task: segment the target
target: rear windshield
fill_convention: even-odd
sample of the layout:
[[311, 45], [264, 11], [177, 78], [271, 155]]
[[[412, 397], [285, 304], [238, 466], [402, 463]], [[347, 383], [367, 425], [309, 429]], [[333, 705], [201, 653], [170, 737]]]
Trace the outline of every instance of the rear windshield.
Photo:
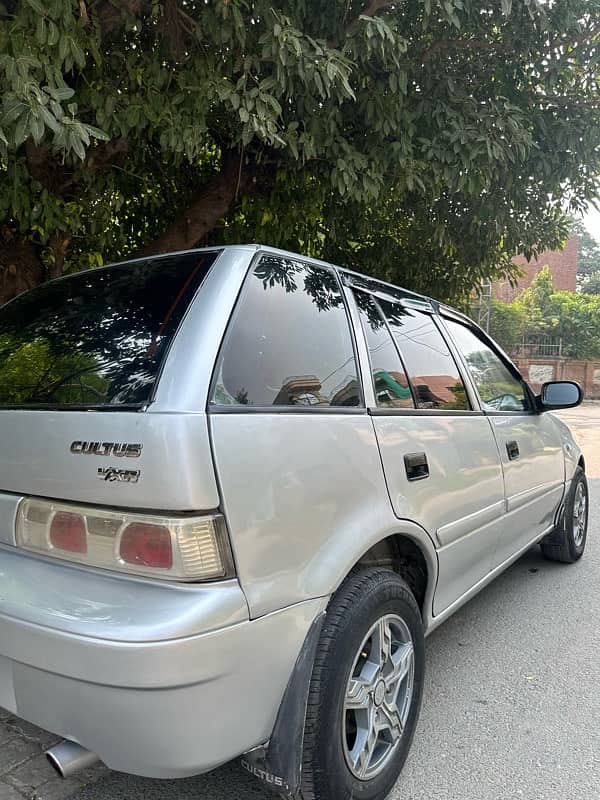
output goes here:
[[140, 407], [149, 401], [166, 351], [191, 300], [217, 257], [218, 252], [197, 252], [154, 258], [93, 270], [43, 285], [20, 296], [0, 309], [0, 405], [24, 407]]

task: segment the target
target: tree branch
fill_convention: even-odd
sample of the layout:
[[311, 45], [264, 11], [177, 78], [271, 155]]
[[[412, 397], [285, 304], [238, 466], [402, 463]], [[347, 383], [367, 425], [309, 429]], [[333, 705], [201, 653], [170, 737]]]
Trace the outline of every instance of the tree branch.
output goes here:
[[275, 172], [269, 165], [253, 162], [250, 168], [237, 151], [230, 150], [223, 153], [221, 170], [210, 183], [203, 188], [189, 205], [158, 239], [144, 247], [138, 255], [143, 256], [193, 248], [203, 240], [231, 210], [239, 196], [253, 194], [259, 191], [271, 188]]
[[[63, 164], [58, 156], [49, 147], [42, 145], [36, 145], [30, 137], [25, 144], [25, 154], [29, 173], [47, 189], [57, 196], [65, 197], [77, 185], [79, 178], [79, 170], [71, 168]], [[118, 138], [97, 145], [88, 150], [82, 166], [87, 172], [97, 173], [119, 162], [129, 150], [129, 142], [124, 138]]]
[[70, 233], [64, 232], [57, 232], [51, 235], [49, 242], [49, 246], [53, 255], [53, 261], [47, 270], [49, 279], [61, 277], [63, 273], [64, 263], [68, 249], [70, 245], [72, 237]]

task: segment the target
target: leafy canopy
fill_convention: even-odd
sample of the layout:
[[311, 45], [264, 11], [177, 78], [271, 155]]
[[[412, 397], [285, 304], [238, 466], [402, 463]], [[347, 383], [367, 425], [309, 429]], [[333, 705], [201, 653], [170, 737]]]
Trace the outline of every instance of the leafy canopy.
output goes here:
[[600, 117], [598, 86], [600, 0], [529, 0], [482, 3], [477, 0], [422, 0], [402, 3], [385, 0], [50, 0], [4, 0], [0, 5], [0, 78], [4, 88], [0, 118], [0, 221], [12, 235], [31, 240], [49, 275], [124, 256], [141, 249], [162, 250], [223, 241], [260, 240], [332, 259], [403, 284], [450, 298], [463, 297], [481, 278], [512, 270], [510, 256], [558, 246], [569, 233], [563, 210], [577, 211], [598, 192]]
[[540, 335], [562, 339], [562, 356], [579, 359], [591, 359], [600, 358], [600, 295], [563, 291], [554, 291], [549, 267], [544, 267], [533, 280], [530, 287], [526, 289], [511, 303], [494, 300], [491, 305], [490, 332], [508, 352], [513, 351], [521, 341], [533, 340]]

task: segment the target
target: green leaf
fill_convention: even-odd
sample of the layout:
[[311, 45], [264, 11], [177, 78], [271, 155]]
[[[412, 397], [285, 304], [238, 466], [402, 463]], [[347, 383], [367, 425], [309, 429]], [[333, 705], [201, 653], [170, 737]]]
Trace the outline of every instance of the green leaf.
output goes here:
[[91, 136], [98, 140], [105, 141], [109, 141], [110, 137], [107, 133], [98, 128], [88, 124], [86, 124], [85, 127], [86, 130], [89, 134]]
[[42, 46], [46, 44], [46, 27], [45, 20], [44, 16], [39, 16], [36, 27], [36, 39], [38, 43]]
[[38, 0], [26, 0], [27, 4], [38, 14], [43, 17], [46, 17], [47, 11], [43, 4]]
[[44, 133], [44, 125], [41, 117], [33, 116], [32, 114], [30, 127], [32, 136], [36, 144], [40, 143], [43, 137]]
[[60, 35], [59, 30], [55, 23], [53, 21], [49, 21], [48, 37], [47, 42], [49, 46], [54, 46], [58, 43]]
[[20, 116], [15, 128], [15, 147], [18, 147], [29, 137], [30, 131], [28, 127], [30, 114], [28, 112]]
[[85, 149], [83, 144], [81, 140], [75, 136], [71, 138], [71, 145], [74, 152], [79, 157], [81, 161], [85, 161]]
[[59, 41], [59, 56], [61, 63], [65, 60], [69, 51], [69, 38], [65, 35], [61, 33]]
[[70, 38], [70, 49], [74, 60], [77, 65], [82, 69], [85, 65], [85, 55], [78, 43], [74, 38]]
[[52, 131], [56, 133], [60, 129], [60, 125], [56, 119], [45, 106], [41, 106], [39, 110], [42, 118], [44, 122]]

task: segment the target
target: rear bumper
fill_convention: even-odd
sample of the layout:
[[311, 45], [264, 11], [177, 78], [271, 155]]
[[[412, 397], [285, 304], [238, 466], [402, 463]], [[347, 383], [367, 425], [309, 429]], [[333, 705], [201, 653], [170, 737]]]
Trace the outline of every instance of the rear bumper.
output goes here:
[[[151, 641], [125, 641], [70, 632], [22, 618], [28, 615], [28, 603], [22, 604], [17, 617], [18, 595], [27, 596], [27, 587], [12, 579], [0, 591], [0, 705], [27, 720], [92, 750], [111, 769], [152, 777], [173, 778], [205, 772], [268, 740], [283, 694], [312, 621], [325, 605], [322, 599], [306, 601], [252, 621], [245, 619], [208, 632]], [[213, 585], [213, 601], [207, 605], [213, 622], [223, 586]], [[135, 584], [127, 586], [131, 596], [130, 617], [135, 617]], [[0, 575], [7, 558], [14, 564], [13, 554], [0, 550]], [[96, 588], [105, 577], [87, 572], [88, 581]], [[106, 635], [106, 620], [98, 607], [98, 628]], [[181, 613], [189, 614], [189, 599], [184, 592]], [[52, 573], [56, 566], [40, 561], [37, 566]], [[224, 591], [222, 595], [229, 616], [231, 600]], [[92, 628], [88, 608], [87, 629]]]

